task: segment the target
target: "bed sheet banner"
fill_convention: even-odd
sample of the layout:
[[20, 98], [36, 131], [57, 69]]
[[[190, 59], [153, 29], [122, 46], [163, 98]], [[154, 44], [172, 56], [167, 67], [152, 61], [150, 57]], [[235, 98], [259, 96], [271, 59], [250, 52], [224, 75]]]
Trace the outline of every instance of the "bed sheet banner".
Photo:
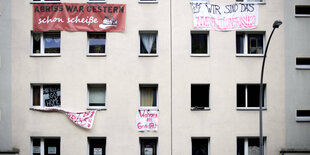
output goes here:
[[42, 3], [40, 4], [33, 4], [33, 31], [46, 31], [50, 30], [69, 31], [103, 31], [120, 32], [124, 32], [125, 28], [126, 4], [113, 4], [91, 3]]
[[33, 110], [44, 111], [53, 111], [58, 112], [65, 113], [68, 118], [77, 125], [87, 129], [91, 129], [93, 125], [94, 120], [96, 112], [97, 111], [93, 110], [85, 112], [70, 112], [66, 110], [60, 109], [62, 108], [52, 107], [34, 107]]
[[228, 31], [233, 30], [252, 29], [257, 27], [258, 23], [258, 17], [259, 7], [257, 4], [247, 3], [238, 3], [230, 5], [217, 5], [208, 3], [194, 2], [190, 2], [193, 11], [194, 29], [209, 30]]
[[149, 110], [138, 110], [137, 116], [136, 119], [136, 126], [138, 131], [157, 131], [158, 127], [158, 113], [160, 113], [156, 110], [157, 111]]

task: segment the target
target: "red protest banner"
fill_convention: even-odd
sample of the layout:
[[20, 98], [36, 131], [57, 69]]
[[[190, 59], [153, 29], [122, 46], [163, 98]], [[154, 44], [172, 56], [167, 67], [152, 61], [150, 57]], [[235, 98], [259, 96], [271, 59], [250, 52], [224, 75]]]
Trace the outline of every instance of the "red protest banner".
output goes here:
[[66, 31], [102, 31], [121, 32], [125, 32], [125, 22], [126, 8], [126, 4], [106, 4], [94, 3], [90, 4], [86, 3], [45, 3], [43, 4], [33, 4], [33, 31], [63, 30]]

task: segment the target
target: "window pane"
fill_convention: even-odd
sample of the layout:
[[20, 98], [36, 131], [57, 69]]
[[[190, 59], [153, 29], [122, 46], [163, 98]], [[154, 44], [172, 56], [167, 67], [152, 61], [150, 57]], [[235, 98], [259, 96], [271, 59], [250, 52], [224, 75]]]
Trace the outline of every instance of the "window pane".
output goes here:
[[[247, 85], [248, 101], [248, 107], [259, 107], [260, 91], [260, 85]], [[265, 89], [265, 85], [263, 85], [263, 93], [264, 93]], [[264, 106], [264, 101], [263, 103], [263, 108]], [[263, 94], [263, 98], [264, 98], [264, 94]]]
[[60, 139], [52, 139], [46, 138], [48, 139], [44, 139], [44, 154], [47, 155], [60, 155]]
[[45, 53], [60, 53], [60, 33], [43, 33], [44, 37], [44, 41]]
[[89, 155], [96, 155], [100, 154], [101, 155], [105, 155], [105, 153], [106, 139], [104, 138], [91, 138], [87, 139], [89, 140]]
[[204, 107], [209, 107], [209, 85], [191, 85], [191, 107], [203, 108]]
[[236, 37], [236, 44], [237, 54], [243, 54], [244, 52], [244, 35], [242, 34], [237, 34]]
[[33, 151], [32, 149], [33, 155], [40, 155], [41, 148], [40, 147], [40, 138], [34, 138], [32, 139], [33, 145], [33, 149], [32, 147]]
[[245, 155], [244, 152], [244, 148], [245, 150], [244, 145], [244, 139], [242, 138], [237, 138], [237, 155]]
[[192, 139], [192, 155], [208, 155], [208, 139]]
[[33, 106], [40, 106], [40, 86], [33, 86]]
[[262, 54], [263, 52], [263, 35], [261, 34], [248, 34], [248, 53], [251, 54]]
[[149, 106], [156, 107], [157, 105], [156, 101], [157, 93], [157, 87], [140, 87], [140, 106], [146, 106], [151, 107]]
[[245, 88], [246, 88], [245, 85], [237, 85], [237, 107], [246, 107], [245, 100], [246, 102]]
[[106, 37], [106, 33], [88, 33], [89, 45], [89, 53], [105, 53]]
[[141, 153], [141, 155], [156, 155], [157, 153], [157, 139], [140, 139]]
[[43, 99], [45, 106], [50, 107], [59, 106], [61, 105], [60, 94], [61, 96], [60, 91], [60, 85], [44, 85], [43, 88]]
[[296, 65], [310, 65], [310, 58], [296, 58]]
[[143, 54], [155, 54], [157, 53], [156, 48], [157, 37], [157, 33], [140, 33], [140, 53]]
[[297, 117], [310, 117], [310, 110], [297, 110]]
[[297, 14], [310, 15], [310, 6], [295, 6], [295, 14]]
[[259, 154], [259, 147], [260, 141], [259, 143], [259, 138], [248, 138], [248, 155], [255, 155]]
[[33, 34], [32, 38], [33, 36], [33, 54], [39, 54], [41, 50], [41, 34], [39, 33], [33, 33], [32, 36]]
[[201, 34], [193, 33], [191, 34], [192, 46], [191, 44], [192, 48], [192, 54], [205, 54], [209, 53], [207, 51], [207, 34]]
[[88, 86], [89, 94], [89, 106], [105, 106], [105, 89], [106, 91], [105, 85], [90, 85]]

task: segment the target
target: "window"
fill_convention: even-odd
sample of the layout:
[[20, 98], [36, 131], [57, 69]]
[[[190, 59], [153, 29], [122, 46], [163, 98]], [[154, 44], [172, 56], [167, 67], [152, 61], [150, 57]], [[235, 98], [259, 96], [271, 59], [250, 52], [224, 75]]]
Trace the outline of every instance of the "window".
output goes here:
[[310, 69], [310, 57], [306, 58], [308, 57], [303, 57], [305, 58], [296, 58], [296, 68], [299, 69]]
[[88, 32], [88, 55], [96, 56], [101, 55], [105, 55], [106, 36], [106, 33], [96, 33]]
[[106, 105], [105, 99], [106, 93], [106, 85], [104, 84], [88, 84], [88, 100], [89, 105], [88, 105], [90, 109], [97, 109], [104, 108]]
[[147, 32], [141, 31], [139, 32], [140, 36], [140, 55], [143, 56], [152, 56], [157, 55], [157, 32]]
[[208, 155], [209, 153], [209, 138], [192, 138], [192, 155]]
[[191, 55], [194, 56], [204, 56], [208, 55], [208, 33], [206, 32], [191, 32]]
[[308, 5], [309, 6], [296, 5], [295, 8], [295, 16], [300, 17], [305, 17], [310, 16], [310, 6]]
[[157, 155], [157, 146], [158, 138], [152, 138], [154, 137], [150, 138], [152, 137], [148, 138], [140, 138], [140, 151], [141, 153], [139, 154], [144, 155]]
[[[260, 85], [258, 84], [237, 84], [237, 108], [240, 109], [258, 109], [259, 107], [260, 89]], [[264, 102], [265, 98], [265, 90], [266, 86], [264, 83], [263, 88], [263, 94]], [[265, 108], [265, 105], [263, 101], [263, 107]]]
[[55, 2], [59, 3], [61, 1], [59, 0], [31, 0], [31, 2], [36, 3], [44, 3], [42, 2], [51, 3]]
[[[260, 142], [258, 137], [252, 137], [250, 138], [237, 138], [237, 155], [255, 155], [259, 154], [260, 149], [259, 148]], [[264, 138], [263, 147], [264, 145], [264, 152], [266, 152], [265, 145], [266, 138]]]
[[105, 155], [106, 153], [105, 154], [106, 146], [106, 138], [96, 137], [89, 137], [88, 139], [88, 143], [89, 155]]
[[236, 52], [237, 56], [263, 56], [264, 44], [264, 35], [263, 33], [255, 32], [247, 33], [241, 32], [237, 32], [236, 35]]
[[107, 1], [105, 0], [88, 0], [88, 2], [92, 2], [97, 3], [101, 2], [102, 4], [102, 2], [105, 3]]
[[153, 108], [151, 107], [156, 108], [157, 106], [157, 87], [159, 86], [155, 85], [140, 85], [140, 107], [145, 108]]
[[51, 107], [59, 107], [61, 104], [61, 96], [60, 85], [58, 84], [49, 84], [45, 85], [32, 85], [32, 106], [36, 106]]
[[33, 152], [30, 154], [35, 155], [60, 155], [60, 138], [31, 138], [32, 147], [31, 151]]
[[140, 3], [155, 3], [159, 1], [156, 0], [139, 0]]
[[33, 43], [32, 45], [33, 49], [32, 51], [32, 55], [60, 55], [60, 40], [61, 42], [60, 36], [60, 32], [33, 32], [32, 35], [32, 39]]
[[209, 89], [210, 85], [208, 84], [192, 84], [191, 87], [191, 109], [195, 110], [202, 109], [208, 109], [209, 107]]
[[296, 113], [296, 121], [310, 121], [310, 110], [297, 110]]
[[264, 3], [264, 0], [236, 0], [236, 2], [242, 2], [255, 3]]

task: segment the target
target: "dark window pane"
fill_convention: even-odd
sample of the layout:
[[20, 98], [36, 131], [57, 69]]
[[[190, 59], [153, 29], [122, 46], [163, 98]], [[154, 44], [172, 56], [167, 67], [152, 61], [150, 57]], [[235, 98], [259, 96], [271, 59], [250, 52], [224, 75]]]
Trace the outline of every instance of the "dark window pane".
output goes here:
[[259, 138], [248, 138], [248, 155], [255, 155], [259, 153], [259, 147], [260, 141], [259, 143]]
[[192, 46], [191, 44], [192, 48], [192, 54], [205, 54], [209, 53], [207, 51], [207, 34], [202, 34], [192, 33], [191, 36]]
[[52, 139], [46, 138], [48, 139], [44, 139], [44, 154], [47, 155], [60, 155], [60, 139], [54, 139], [50, 138]]
[[[143, 54], [155, 54], [157, 53], [156, 49], [157, 35], [156, 33], [141, 33], [140, 36], [140, 53]], [[148, 50], [149, 48], [150, 52], [148, 52]]]
[[297, 110], [297, 117], [310, 117], [310, 110]]
[[[248, 107], [259, 107], [260, 91], [260, 85], [247, 85], [248, 101]], [[263, 100], [264, 98], [265, 84], [263, 86]], [[264, 100], [263, 101], [263, 108], [264, 106]]]
[[263, 35], [261, 34], [248, 34], [248, 54], [262, 54], [263, 52]]
[[295, 6], [295, 14], [299, 14], [310, 15], [310, 6]]
[[242, 34], [237, 34], [236, 37], [236, 44], [237, 54], [243, 54], [244, 52], [244, 35]]
[[143, 86], [141, 87], [140, 88], [140, 105], [142, 106], [146, 106], [150, 107], [151, 106], [156, 107], [157, 105], [157, 87], [147, 87]]
[[60, 33], [43, 33], [44, 41], [45, 53], [60, 53]]
[[296, 65], [310, 65], [310, 58], [296, 58]]
[[40, 106], [40, 86], [33, 86], [33, 106]]
[[106, 139], [104, 138], [90, 138], [89, 141], [89, 155], [99, 154], [102, 153], [100, 154], [105, 155], [105, 153]]
[[246, 107], [245, 100], [246, 102], [245, 89], [245, 85], [237, 85], [237, 107]]
[[60, 106], [61, 104], [61, 100], [60, 100], [61, 95], [60, 90], [60, 85], [46, 85], [44, 86], [43, 87], [43, 98], [45, 105], [45, 106], [49, 107]]
[[89, 53], [105, 53], [106, 37], [106, 33], [90, 33], [88, 34], [89, 44]]
[[40, 144], [40, 138], [34, 138], [32, 139], [33, 145], [33, 149], [32, 147], [33, 151], [32, 149], [33, 155], [40, 155], [40, 149], [41, 151]]
[[192, 139], [192, 155], [208, 155], [208, 139]]
[[244, 155], [244, 138], [237, 138], [237, 155]]
[[157, 155], [157, 138], [154, 138], [150, 139], [140, 139], [140, 144], [141, 148], [140, 149], [141, 155]]
[[33, 54], [39, 54], [41, 50], [41, 34], [39, 33], [33, 33]]
[[204, 107], [209, 107], [209, 85], [191, 85], [191, 107], [203, 108]]

